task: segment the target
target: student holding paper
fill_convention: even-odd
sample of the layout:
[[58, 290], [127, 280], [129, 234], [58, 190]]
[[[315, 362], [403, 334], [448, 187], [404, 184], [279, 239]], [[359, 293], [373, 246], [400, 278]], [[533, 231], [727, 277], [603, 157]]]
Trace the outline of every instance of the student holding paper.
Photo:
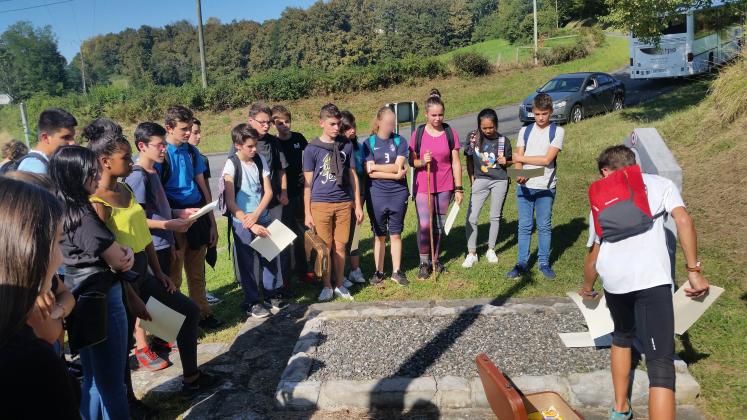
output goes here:
[[367, 173], [367, 209], [375, 237], [374, 248], [374, 257], [376, 270], [370, 280], [370, 284], [380, 284], [384, 279], [384, 262], [387, 232], [391, 237], [392, 280], [403, 286], [409, 285], [407, 277], [400, 269], [402, 250], [401, 234], [403, 230], [409, 195], [406, 176], [407, 175], [406, 162], [408, 155], [408, 143], [394, 132], [396, 121], [395, 113], [387, 106], [379, 108], [370, 136], [363, 144], [365, 166]]
[[[188, 396], [213, 386], [218, 379], [197, 369], [197, 340], [199, 316], [199, 308], [189, 298], [178, 292], [170, 278], [162, 270], [154, 247], [145, 212], [126, 183], [116, 181], [130, 175], [133, 166], [130, 142], [122, 135], [101, 133], [89, 125], [84, 130], [89, 140], [89, 148], [96, 154], [101, 170], [99, 184], [90, 200], [96, 213], [114, 235], [115, 241], [131, 248], [134, 254], [134, 263], [131, 270], [136, 276], [124, 288], [130, 302], [135, 302], [133, 315], [143, 319], [151, 320], [143, 303], [152, 297], [186, 317], [177, 337], [184, 374], [181, 391]], [[150, 350], [145, 332], [136, 323], [135, 332], [136, 348], [135, 353], [139, 362], [151, 370], [166, 368], [168, 363]], [[148, 273], [148, 267], [152, 270], [153, 275]]]
[[[686, 210], [678, 189], [672, 181], [656, 175], [642, 174], [641, 194], [647, 196], [647, 203], [653, 218], [652, 225], [642, 232], [613, 237], [607, 226], [624, 226], [619, 218], [613, 223], [607, 225], [608, 215], [600, 224], [599, 216], [590, 218], [592, 246], [585, 260], [583, 287], [578, 293], [587, 299], [596, 297], [593, 287], [597, 276], [601, 277], [607, 303], [614, 325], [611, 359], [611, 368], [615, 397], [614, 407], [610, 409], [610, 419], [631, 419], [632, 409], [628, 396], [632, 344], [636, 335], [643, 344], [649, 380], [649, 419], [675, 419], [674, 321], [671, 266], [663, 215], [671, 216], [676, 223], [679, 240], [686, 262], [690, 287], [685, 289], [686, 295], [694, 298], [704, 295], [709, 289], [709, 282], [703, 277], [697, 255], [697, 237], [693, 222]], [[633, 169], [641, 176], [632, 150], [621, 145], [607, 148], [598, 158], [598, 168], [603, 179], [609, 180], [616, 172]]]
[[[456, 132], [444, 122], [445, 107], [438, 90], [434, 88], [426, 101], [426, 124], [420, 126], [412, 134], [409, 144], [410, 164], [415, 170], [413, 188], [419, 224], [418, 236], [420, 263], [418, 279], [429, 278], [434, 269], [438, 272], [444, 271], [445, 267], [438, 259], [443, 233], [445, 218], [450, 202], [454, 199], [459, 206], [463, 201], [462, 169], [459, 155], [460, 143]], [[431, 248], [431, 230], [433, 237], [434, 249]], [[428, 179], [428, 169], [430, 169], [430, 179]], [[431, 197], [427, 197], [430, 189]], [[432, 260], [431, 253], [436, 257]]]
[[540, 93], [534, 98], [533, 107], [535, 122], [520, 129], [512, 160], [516, 169], [527, 169], [544, 168], [544, 176], [536, 177], [529, 179], [521, 177], [516, 179], [517, 185], [516, 189], [518, 213], [518, 254], [516, 266], [506, 275], [511, 279], [518, 279], [528, 271], [528, 266], [532, 233], [536, 214], [538, 245], [538, 255], [539, 269], [545, 278], [554, 279], [556, 275], [549, 262], [551, 245], [552, 227], [552, 210], [556, 192], [556, 160], [563, 146], [564, 136], [564, 129], [549, 120], [553, 112], [553, 100], [547, 93]]
[[512, 158], [512, 151], [509, 139], [498, 132], [498, 117], [496, 112], [489, 108], [481, 111], [477, 116], [478, 129], [469, 134], [469, 144], [465, 149], [466, 164], [471, 184], [471, 194], [466, 226], [468, 254], [462, 264], [463, 268], [470, 268], [478, 261], [477, 252], [477, 230], [479, 214], [486, 200], [490, 197], [490, 226], [488, 248], [485, 256], [489, 263], [497, 263], [498, 259], [494, 249], [498, 237], [503, 207], [508, 190], [509, 180], [506, 170], [506, 162]]
[[[280, 308], [286, 305], [275, 293], [275, 284], [278, 280], [278, 269], [276, 259], [269, 261], [261, 255], [255, 255], [259, 258], [260, 270], [254, 270], [255, 252], [250, 245], [255, 236], [268, 237], [266, 226], [272, 221], [268, 209], [273, 197], [273, 193], [268, 162], [258, 153], [257, 144], [261, 134], [247, 124], [242, 123], [234, 127], [231, 134], [236, 153], [228, 159], [222, 172], [222, 181], [224, 185], [223, 198], [232, 217], [229, 218], [235, 242], [234, 266], [244, 294], [242, 306], [247, 315], [257, 318], [264, 318], [270, 315], [269, 306]], [[255, 274], [261, 272], [265, 301], [260, 297], [257, 280]]]

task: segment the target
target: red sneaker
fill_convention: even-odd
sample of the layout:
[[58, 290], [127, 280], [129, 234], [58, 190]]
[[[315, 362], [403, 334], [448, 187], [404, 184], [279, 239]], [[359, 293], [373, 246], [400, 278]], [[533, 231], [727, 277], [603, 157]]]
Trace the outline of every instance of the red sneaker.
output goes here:
[[156, 371], [164, 369], [168, 367], [169, 363], [153, 352], [151, 350], [149, 347], [146, 347], [142, 349], [136, 349], [135, 354], [140, 366], [148, 370], [152, 371]]

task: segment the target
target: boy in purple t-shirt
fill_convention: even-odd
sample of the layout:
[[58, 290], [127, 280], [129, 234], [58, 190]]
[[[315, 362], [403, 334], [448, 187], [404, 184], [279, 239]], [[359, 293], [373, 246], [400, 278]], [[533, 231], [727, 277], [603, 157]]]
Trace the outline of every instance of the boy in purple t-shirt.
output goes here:
[[350, 293], [343, 285], [346, 250], [350, 232], [351, 217], [354, 210], [357, 223], [361, 223], [363, 215], [361, 207], [357, 175], [350, 162], [354, 159], [351, 143], [338, 141], [341, 114], [338, 108], [331, 103], [322, 107], [320, 114], [320, 125], [323, 131], [322, 135], [309, 143], [303, 154], [305, 221], [306, 226], [313, 229], [330, 250], [335, 281], [334, 291], [329, 277], [323, 279], [324, 287], [319, 297], [319, 301], [328, 301], [335, 295], [342, 298], [352, 300]]

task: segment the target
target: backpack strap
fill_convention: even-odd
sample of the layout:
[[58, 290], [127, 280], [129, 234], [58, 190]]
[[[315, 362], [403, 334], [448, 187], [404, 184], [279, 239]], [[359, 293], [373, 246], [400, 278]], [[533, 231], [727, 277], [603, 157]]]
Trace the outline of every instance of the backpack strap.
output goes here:
[[369, 146], [372, 152], [375, 147], [376, 136], [373, 134], [371, 134], [368, 139]]
[[8, 163], [13, 165], [8, 167], [7, 168], [7, 172], [13, 171], [18, 169], [23, 161], [27, 159], [35, 159], [42, 163], [47, 169], [49, 165], [49, 162], [43, 158], [37, 153], [29, 153], [14, 161]]
[[160, 175], [161, 183], [165, 186], [168, 182], [171, 176], [171, 170], [170, 165], [171, 167], [170, 157], [167, 149], [165, 153], [164, 161], [161, 163], [160, 168], [161, 168]]
[[[523, 138], [524, 138], [524, 148], [525, 152], [526, 152], [531, 132], [535, 125], [535, 123], [531, 123], [525, 127]], [[557, 123], [551, 121], [549, 128], [549, 140], [551, 144], [554, 140], [557, 132]], [[553, 161], [554, 167], [549, 179], [547, 189], [550, 189], [551, 185], [555, 178], [557, 170], [557, 156]]]
[[[447, 140], [450, 152], [454, 150], [455, 146], [455, 141], [451, 127], [447, 124], [443, 122], [443, 128], [446, 135]], [[451, 153], [450, 155], [449, 154], [451, 160]]]
[[416, 138], [415, 151], [418, 157], [418, 159], [421, 159], [421, 154], [420, 152], [422, 140], [424, 133], [425, 129], [425, 125], [421, 125], [417, 127], [416, 132]]
[[[421, 125], [417, 127], [416, 134], [416, 138], [415, 151], [420, 159], [421, 155], [420, 152], [422, 140], [425, 130], [425, 125]], [[452, 130], [448, 124], [443, 123], [443, 127], [447, 140], [450, 152], [454, 150], [455, 146], [455, 141]], [[451, 154], [448, 155], [451, 161]]]

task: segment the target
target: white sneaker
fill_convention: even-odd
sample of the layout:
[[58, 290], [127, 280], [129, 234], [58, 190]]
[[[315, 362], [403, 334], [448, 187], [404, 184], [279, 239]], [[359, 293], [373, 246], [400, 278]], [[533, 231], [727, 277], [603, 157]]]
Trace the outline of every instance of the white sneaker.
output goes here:
[[470, 254], [469, 253], [462, 264], [462, 268], [471, 268], [473, 267], [476, 262], [477, 264], [478, 259], [477, 255]]
[[[358, 269], [352, 270], [350, 271], [347, 278], [350, 282], [357, 283], [363, 283], [367, 282], [360, 268], [356, 268]], [[350, 287], [347, 285], [345, 285], [345, 287]]]
[[343, 285], [345, 288], [349, 288], [353, 286], [354, 285], [347, 277], [345, 278], [344, 279]]
[[345, 286], [341, 286], [343, 287], [336, 288], [334, 289], [334, 293], [336, 296], [346, 300], [354, 300]]
[[322, 302], [330, 301], [333, 297], [334, 293], [332, 288], [325, 288], [327, 287], [323, 288], [318, 298], [319, 301]]
[[486, 253], [485, 257], [489, 263], [496, 263], [498, 262], [498, 258], [494, 250], [493, 249], [489, 249]]
[[206, 296], [206, 301], [207, 301], [209, 305], [213, 305], [217, 304], [221, 302], [221, 300], [210, 293], [206, 293], [205, 298]]

